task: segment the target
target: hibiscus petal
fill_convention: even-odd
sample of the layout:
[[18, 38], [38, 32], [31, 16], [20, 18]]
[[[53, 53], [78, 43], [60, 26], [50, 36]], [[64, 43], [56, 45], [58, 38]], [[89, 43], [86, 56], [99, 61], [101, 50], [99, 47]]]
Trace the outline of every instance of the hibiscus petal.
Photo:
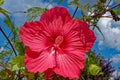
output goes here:
[[69, 13], [66, 8], [62, 7], [55, 7], [51, 9], [46, 11], [46, 12], [41, 15], [40, 21], [43, 21], [44, 23], [44, 21], [48, 23], [50, 23], [55, 19], [56, 19], [60, 16], [61, 17], [63, 22], [66, 23], [70, 20], [72, 19]]
[[86, 52], [92, 47], [96, 38], [92, 30], [90, 30], [87, 23], [83, 21], [79, 20], [72, 20], [70, 21], [66, 24], [65, 24], [63, 28], [64, 28], [64, 33], [66, 40], [67, 43], [65, 44], [67, 45], [66, 50], [68, 47], [68, 51], [70, 47], [71, 48], [82, 50], [80, 51], [84, 53]]
[[89, 52], [87, 51], [90, 50], [93, 45], [95, 40], [96, 40], [96, 37], [93, 31], [89, 29], [88, 24], [86, 22], [79, 20], [79, 27], [78, 31], [80, 32], [80, 38], [84, 43], [83, 47], [85, 48], [85, 52]]
[[41, 52], [37, 52], [33, 51], [29, 48], [27, 48], [25, 55], [25, 65], [28, 70], [28, 71], [36, 73], [39, 72], [43, 72], [47, 70], [47, 69], [51, 69], [55, 67], [56, 65], [55, 61], [55, 57], [54, 52], [51, 54], [50, 50], [46, 50]]
[[47, 37], [43, 32], [43, 30], [44, 26], [39, 22], [27, 22], [22, 26], [21, 27], [20, 32], [19, 36], [20, 34], [20, 38], [25, 45], [30, 47], [32, 50], [37, 51], [39, 52], [47, 47], [48, 44], [49, 46], [49, 41]]
[[77, 78], [79, 78], [80, 72], [84, 67], [85, 56], [84, 56], [86, 51], [87, 52], [92, 46], [96, 38], [95, 37], [94, 33], [89, 28], [87, 23], [80, 20], [72, 20], [71, 16], [70, 15], [66, 9], [62, 7], [55, 7], [45, 12], [41, 17], [40, 21], [38, 22], [28, 22], [24, 24], [21, 28], [20, 33], [20, 37], [23, 43], [28, 47], [25, 54], [25, 65], [29, 72], [45, 72], [47, 77], [51, 76], [51, 72], [55, 72], [57, 74], [61, 75], [70, 79]]
[[70, 78], [68, 79], [79, 78], [80, 74], [80, 70], [84, 68], [84, 58], [85, 60], [84, 54], [74, 50], [72, 51], [68, 51], [71, 53], [64, 53], [60, 52], [62, 53], [59, 52], [57, 55], [57, 66], [54, 70], [55, 73], [61, 75], [65, 77], [66, 77]]

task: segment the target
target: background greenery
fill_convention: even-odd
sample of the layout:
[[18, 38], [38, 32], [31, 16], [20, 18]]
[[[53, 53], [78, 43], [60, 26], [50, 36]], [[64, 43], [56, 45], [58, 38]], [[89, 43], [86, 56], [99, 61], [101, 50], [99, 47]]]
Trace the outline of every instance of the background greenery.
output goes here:
[[[0, 65], [2, 68], [0, 72], [0, 80], [24, 80], [22, 79], [29, 80], [44, 80], [44, 73], [36, 73], [38, 74], [31, 73], [26, 70], [24, 66], [24, 56], [25, 48], [26, 48], [20, 40], [19, 37], [19, 32], [20, 26], [15, 26], [11, 20], [10, 16], [8, 15], [13, 14], [15, 14], [10, 12], [12, 11], [8, 11], [1, 7], [1, 5], [4, 5], [4, 0], [0, 0], [0, 14], [7, 18], [4, 21], [4, 22], [8, 28], [9, 28], [10, 32], [7, 36], [6, 33], [2, 28], [1, 23], [0, 26], [0, 30], [6, 39], [7, 40], [5, 45], [4, 46], [5, 51], [4, 49], [1, 53], [0, 51]], [[114, 5], [111, 7], [107, 8], [110, 3], [111, 0], [109, 0], [108, 4], [106, 6], [106, 0], [96, 0], [96, 4], [91, 4], [83, 5], [78, 1], [80, 0], [71, 0], [68, 5], [74, 5], [76, 6], [76, 10], [74, 12], [72, 16], [74, 18], [80, 19], [85, 21], [88, 22], [88, 23], [92, 29], [92, 30], [97, 29], [100, 33], [104, 39], [104, 35], [97, 24], [98, 20], [102, 17], [107, 17], [102, 15], [109, 11], [111, 14], [111, 16], [107, 16], [109, 19], [109, 17], [114, 19], [115, 21], [119, 21], [120, 19], [118, 16], [118, 14], [120, 14], [118, 6], [120, 6], [120, 3], [116, 2], [118, 1], [115, 2], [119, 4]], [[106, 60], [105, 60], [104, 56], [101, 55], [95, 52], [90, 50], [87, 54], [86, 52], [86, 58], [85, 67], [82, 71], [79, 79], [74, 79], [77, 80], [108, 80], [112, 75], [112, 73], [116, 70], [112, 67], [110, 59]], [[46, 11], [48, 6], [52, 3], [54, 2], [57, 4], [65, 3], [63, 2], [66, 0], [60, 0], [56, 1], [52, 0], [49, 0], [49, 4], [45, 7], [47, 8], [43, 8], [39, 6], [35, 7], [32, 7], [25, 11], [21, 11], [17, 13], [25, 13], [28, 21], [32, 21], [36, 19], [38, 17], [45, 11]], [[51, 77], [54, 80], [67, 80], [67, 78], [65, 78], [59, 75], [55, 74]], [[81, 11], [82, 16], [79, 16], [75, 17], [76, 12], [79, 8]], [[114, 80], [118, 80], [120, 79], [119, 75], [118, 77], [114, 77]], [[89, 13], [91, 14], [88, 14]]]

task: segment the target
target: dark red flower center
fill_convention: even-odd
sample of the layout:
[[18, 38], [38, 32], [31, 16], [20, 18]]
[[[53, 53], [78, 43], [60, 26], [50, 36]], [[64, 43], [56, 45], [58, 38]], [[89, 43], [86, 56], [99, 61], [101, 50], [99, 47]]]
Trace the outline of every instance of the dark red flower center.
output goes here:
[[63, 36], [58, 36], [55, 38], [55, 42], [54, 46], [55, 48], [59, 48], [59, 47], [62, 43], [64, 39]]

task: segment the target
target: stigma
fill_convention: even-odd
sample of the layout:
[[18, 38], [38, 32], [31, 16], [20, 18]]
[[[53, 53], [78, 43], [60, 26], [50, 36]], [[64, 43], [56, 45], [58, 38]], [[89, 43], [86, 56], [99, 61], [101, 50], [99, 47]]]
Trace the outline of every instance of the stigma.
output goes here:
[[58, 36], [55, 38], [55, 42], [54, 46], [55, 48], [59, 48], [61, 44], [62, 44], [64, 40], [63, 36]]

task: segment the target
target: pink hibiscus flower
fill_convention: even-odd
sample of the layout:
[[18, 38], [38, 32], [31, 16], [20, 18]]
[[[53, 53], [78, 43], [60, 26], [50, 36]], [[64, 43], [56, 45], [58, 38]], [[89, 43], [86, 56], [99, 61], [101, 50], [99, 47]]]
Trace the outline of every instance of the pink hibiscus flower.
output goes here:
[[65, 77], [67, 77], [71, 79], [75, 78], [79, 78], [80, 74], [80, 71], [84, 68], [85, 54], [92, 46], [96, 38], [92, 30], [90, 30], [87, 23], [83, 21], [75, 19], [72, 19], [66, 8], [60, 7], [56, 7], [47, 11], [41, 16], [40, 21], [28, 22], [26, 22], [22, 27], [21, 25], [20, 33], [20, 37], [22, 41], [28, 48], [26, 49], [25, 56], [25, 65], [28, 70], [28, 71], [36, 73], [39, 72], [45, 72], [48, 70]]

